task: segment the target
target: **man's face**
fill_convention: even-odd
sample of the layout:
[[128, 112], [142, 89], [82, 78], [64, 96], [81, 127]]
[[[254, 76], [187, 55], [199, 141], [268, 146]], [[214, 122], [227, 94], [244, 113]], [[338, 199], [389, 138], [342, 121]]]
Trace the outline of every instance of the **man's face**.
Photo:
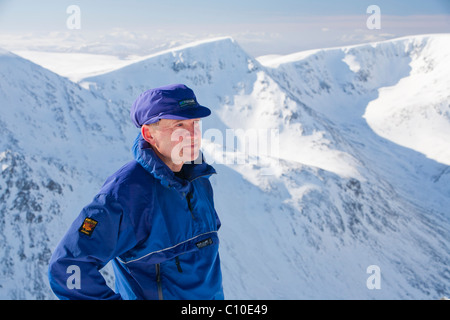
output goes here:
[[157, 154], [172, 170], [177, 171], [177, 168], [181, 169], [182, 164], [186, 162], [193, 161], [198, 158], [201, 145], [201, 138], [200, 119], [179, 120], [161, 119], [159, 124], [151, 126], [145, 126], [149, 129], [143, 129], [143, 136], [150, 143]]

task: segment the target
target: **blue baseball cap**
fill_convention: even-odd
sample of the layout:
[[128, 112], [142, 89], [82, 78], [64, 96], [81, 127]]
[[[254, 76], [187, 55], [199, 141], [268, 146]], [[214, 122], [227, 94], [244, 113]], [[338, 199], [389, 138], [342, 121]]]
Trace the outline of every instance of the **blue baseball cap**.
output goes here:
[[148, 90], [142, 93], [133, 104], [131, 108], [130, 115], [133, 122], [139, 129], [142, 125], [155, 123], [162, 119], [167, 119], [184, 120], [189, 119], [202, 118], [210, 115], [212, 111], [208, 108], [200, 105], [197, 100], [193, 90], [182, 84], [174, 84]]

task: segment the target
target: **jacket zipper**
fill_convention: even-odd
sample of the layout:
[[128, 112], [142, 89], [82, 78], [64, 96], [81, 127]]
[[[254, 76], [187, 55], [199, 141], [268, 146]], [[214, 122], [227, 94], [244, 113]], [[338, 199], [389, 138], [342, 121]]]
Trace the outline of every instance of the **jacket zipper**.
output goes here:
[[195, 217], [193, 213], [193, 207], [191, 203], [191, 200], [193, 196], [192, 193], [188, 193], [186, 196], [186, 198], [188, 205], [189, 210], [191, 214], [192, 219], [195, 220]]
[[158, 298], [159, 300], [163, 300], [163, 295], [162, 290], [161, 279], [160, 264], [157, 264], [155, 265], [156, 269], [156, 278], [158, 294]]

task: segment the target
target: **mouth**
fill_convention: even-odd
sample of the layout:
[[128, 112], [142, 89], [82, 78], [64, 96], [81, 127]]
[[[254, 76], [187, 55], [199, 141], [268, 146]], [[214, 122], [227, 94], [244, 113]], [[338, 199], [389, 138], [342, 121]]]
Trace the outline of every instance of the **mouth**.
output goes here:
[[185, 145], [182, 149], [186, 151], [198, 151], [200, 149], [200, 145], [198, 144], [193, 144], [189, 145]]
[[199, 149], [200, 143], [197, 141], [192, 142], [189, 146], [189, 147], [197, 149], [198, 147]]

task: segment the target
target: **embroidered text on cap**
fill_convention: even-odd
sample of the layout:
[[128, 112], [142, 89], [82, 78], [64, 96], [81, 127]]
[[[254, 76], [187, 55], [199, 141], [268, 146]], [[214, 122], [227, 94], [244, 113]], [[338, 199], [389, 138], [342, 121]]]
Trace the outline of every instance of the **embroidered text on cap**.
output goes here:
[[197, 104], [195, 100], [193, 99], [189, 99], [187, 100], [183, 100], [179, 102], [179, 106], [181, 107], [192, 106], [190, 105], [195, 105]]

